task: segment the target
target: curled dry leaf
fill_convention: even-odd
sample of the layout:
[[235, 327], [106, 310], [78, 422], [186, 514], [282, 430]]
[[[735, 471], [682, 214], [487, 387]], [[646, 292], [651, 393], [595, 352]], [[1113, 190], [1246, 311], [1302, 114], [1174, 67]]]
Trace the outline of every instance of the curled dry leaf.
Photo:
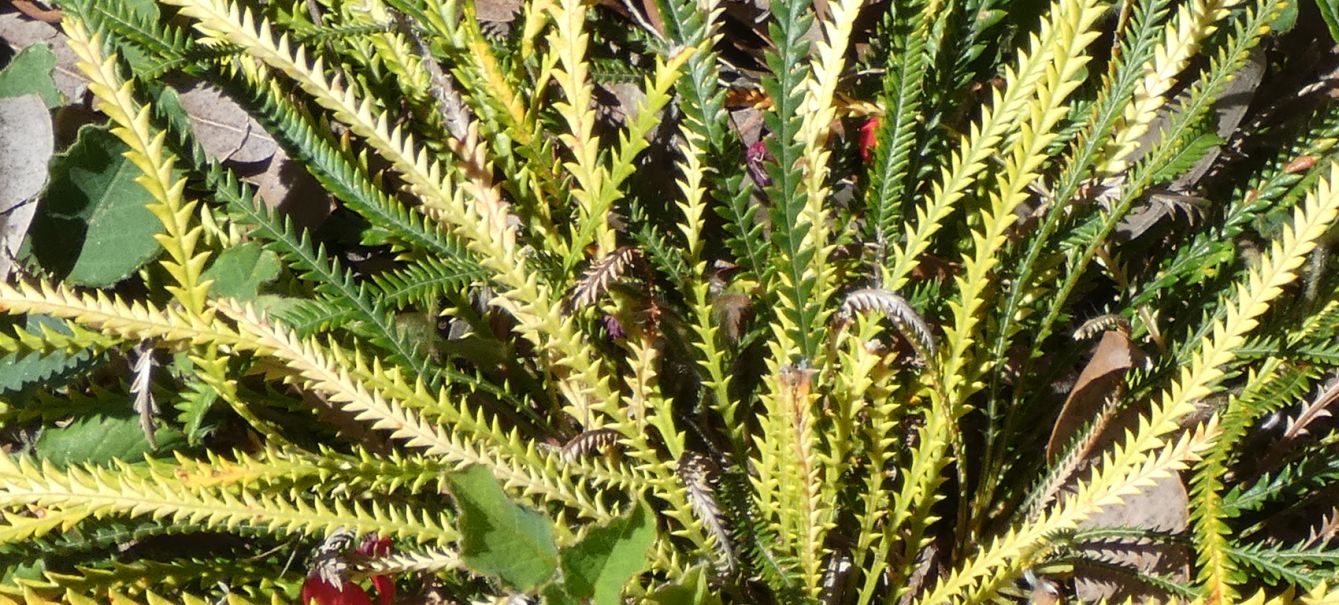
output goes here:
[[627, 270], [640, 260], [642, 254], [638, 249], [626, 246], [619, 248], [592, 262], [574, 287], [570, 296], [570, 310], [579, 310], [589, 306], [598, 300], [607, 292], [611, 284], [621, 279]]
[[1082, 371], [1064, 404], [1053, 428], [1047, 447], [1047, 458], [1053, 460], [1076, 435], [1084, 424], [1093, 419], [1113, 392], [1124, 388], [1124, 376], [1126, 371], [1144, 362], [1145, 354], [1121, 331], [1106, 331], [1095, 349], [1092, 357]]
[[0, 249], [0, 277], [7, 277], [13, 268], [14, 259], [36, 211], [35, 199], [46, 184], [48, 164], [54, 151], [54, 137], [51, 116], [45, 104], [38, 95], [30, 94], [11, 98], [0, 98]]
[[1275, 468], [1286, 455], [1297, 447], [1299, 439], [1307, 435], [1312, 424], [1333, 415], [1329, 408], [1339, 399], [1339, 379], [1332, 379], [1324, 388], [1296, 414], [1286, 419], [1286, 428], [1282, 437], [1270, 447], [1263, 464], [1263, 468]]
[[715, 537], [719, 555], [718, 566], [727, 570], [733, 569], [737, 565], [732, 537], [716, 497], [716, 481], [720, 471], [710, 459], [700, 454], [688, 451], [679, 459], [676, 472], [683, 485], [691, 507], [698, 518]]

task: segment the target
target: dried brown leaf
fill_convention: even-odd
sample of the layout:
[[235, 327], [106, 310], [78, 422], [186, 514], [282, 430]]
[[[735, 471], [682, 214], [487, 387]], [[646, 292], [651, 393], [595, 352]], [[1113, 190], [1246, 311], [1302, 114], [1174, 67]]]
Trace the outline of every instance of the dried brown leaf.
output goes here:
[[290, 158], [282, 148], [278, 148], [269, 160], [264, 171], [245, 179], [256, 187], [257, 194], [268, 207], [279, 210], [292, 219], [296, 225], [305, 229], [316, 229], [333, 211], [330, 197], [300, 163]]
[[217, 88], [203, 83], [198, 83], [180, 94], [180, 101], [190, 118], [195, 135], [209, 157], [218, 161], [245, 164], [253, 164], [267, 160], [275, 153], [278, 147], [274, 139], [232, 98]]
[[477, 0], [474, 5], [477, 19], [482, 23], [509, 24], [516, 19], [523, 4], [522, 0]]
[[603, 428], [583, 432], [572, 439], [560, 449], [563, 459], [570, 460], [592, 456], [608, 450], [618, 445], [621, 436], [619, 432], [613, 429]]
[[1334, 381], [1315, 399], [1307, 405], [1297, 417], [1290, 419], [1282, 441], [1290, 441], [1307, 434], [1308, 428], [1313, 422], [1330, 416], [1329, 406], [1339, 399], [1339, 381]]
[[1047, 447], [1047, 459], [1054, 459], [1069, 441], [1073, 439], [1084, 424], [1093, 419], [1113, 392], [1124, 388], [1124, 373], [1144, 361], [1145, 356], [1124, 333], [1117, 331], [1106, 331], [1097, 346], [1091, 358], [1080, 374], [1064, 404], [1053, 428]]
[[[1135, 495], [1125, 497], [1120, 505], [1109, 507], [1081, 524], [1081, 528], [1143, 528], [1175, 533], [1187, 530], [1189, 519], [1188, 494], [1179, 476], [1173, 475], [1162, 479]], [[1183, 582], [1190, 581], [1189, 567], [1190, 553], [1187, 546], [1176, 543], [1136, 543], [1127, 541], [1120, 543], [1087, 544], [1082, 549], [1087, 556]], [[1117, 602], [1127, 598], [1142, 599], [1146, 598], [1163, 599], [1169, 596], [1132, 582], [1126, 577], [1075, 566], [1075, 596], [1082, 602]]]
[[0, 279], [7, 277], [13, 268], [13, 260], [18, 251], [36, 210], [36, 198], [47, 182], [48, 164], [54, 151], [54, 136], [51, 114], [39, 95], [29, 94], [18, 97], [0, 98]]

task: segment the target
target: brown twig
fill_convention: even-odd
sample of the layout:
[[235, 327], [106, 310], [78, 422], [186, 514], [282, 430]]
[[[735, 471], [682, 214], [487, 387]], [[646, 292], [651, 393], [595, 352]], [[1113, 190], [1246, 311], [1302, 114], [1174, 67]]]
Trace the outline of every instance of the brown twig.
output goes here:
[[10, 0], [16, 10], [32, 19], [48, 23], [55, 24], [61, 22], [63, 15], [60, 10], [44, 8], [35, 4], [33, 0]]

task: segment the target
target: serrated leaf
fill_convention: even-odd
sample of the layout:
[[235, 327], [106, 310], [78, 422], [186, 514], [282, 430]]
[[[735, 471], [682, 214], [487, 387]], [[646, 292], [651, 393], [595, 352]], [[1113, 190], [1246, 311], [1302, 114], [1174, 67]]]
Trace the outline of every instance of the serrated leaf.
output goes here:
[[625, 584], [647, 565], [646, 552], [655, 540], [655, 522], [650, 510], [639, 500], [629, 513], [589, 532], [581, 542], [563, 550], [560, 557], [563, 574], [563, 585], [569, 595], [583, 602], [592, 598], [595, 605], [615, 605]]
[[1184, 145], [1178, 153], [1162, 166], [1156, 167], [1152, 182], [1163, 182], [1172, 180], [1189, 170], [1215, 147], [1225, 142], [1223, 138], [1212, 132], [1206, 132], [1194, 138]]
[[449, 477], [450, 491], [456, 502], [460, 515], [459, 530], [462, 535], [461, 555], [467, 567], [478, 573], [495, 576], [510, 586], [523, 591], [533, 590], [548, 580], [558, 568], [558, 553], [549, 521], [541, 514], [511, 501], [486, 467], [474, 465]]
[[274, 280], [280, 274], [281, 264], [278, 255], [253, 242], [247, 242], [222, 251], [207, 270], [202, 275], [202, 280], [215, 280], [210, 292], [218, 296], [250, 301], [258, 296], [260, 287]]
[[27, 47], [17, 54], [7, 66], [0, 73], [0, 97], [15, 97], [31, 94], [38, 95], [49, 110], [61, 106], [62, 100], [52, 76], [57, 59], [50, 47], [44, 43], [36, 43]]
[[0, 582], [11, 584], [20, 579], [38, 581], [45, 577], [46, 561], [40, 560], [31, 560], [29, 561], [16, 561], [4, 563], [0, 570]]
[[64, 278], [65, 283], [94, 287], [105, 287], [114, 284], [156, 256], [160, 248], [153, 236], [162, 231], [161, 223], [145, 207], [153, 199], [135, 180], [140, 170], [123, 155], [127, 147], [105, 128], [84, 127], [72, 147], [56, 159], [51, 169], [52, 181], [40, 203], [31, 233], [33, 255], [43, 268]]
[[[132, 28], [137, 30], [144, 25], [159, 22], [160, 11], [156, 0], [118, 0], [114, 2], [103, 2], [96, 0], [79, 0], [80, 11], [90, 11], [99, 15], [98, 20], [117, 22], [117, 28], [125, 31]], [[157, 62], [155, 55], [139, 44], [120, 44], [117, 49], [128, 65], [139, 67]]]
[[[43, 460], [60, 465], [83, 463], [101, 464], [116, 460], [134, 461], [155, 450], [150, 446], [141, 427], [139, 416], [132, 411], [129, 397], [122, 401], [109, 404], [122, 406], [125, 412], [118, 414], [99, 414], [77, 418], [67, 426], [45, 429], [34, 445], [34, 453]], [[163, 427], [155, 432], [159, 451], [168, 451], [182, 441], [183, 434], [173, 428]]]
[[182, 391], [185, 397], [174, 406], [178, 411], [178, 420], [182, 425], [189, 445], [194, 446], [199, 444], [203, 438], [213, 431], [213, 427], [205, 426], [204, 421], [207, 414], [218, 399], [218, 392], [203, 384], [188, 384]]
[[[60, 382], [61, 377], [71, 376], [84, 370], [95, 362], [95, 356], [88, 352], [81, 352], [73, 355], [58, 351], [43, 355], [31, 353], [11, 353], [0, 357], [0, 400], [6, 399], [31, 386]], [[63, 323], [53, 318], [42, 315], [29, 315], [23, 325], [29, 332], [38, 333], [43, 326], [62, 333], [69, 334]]]

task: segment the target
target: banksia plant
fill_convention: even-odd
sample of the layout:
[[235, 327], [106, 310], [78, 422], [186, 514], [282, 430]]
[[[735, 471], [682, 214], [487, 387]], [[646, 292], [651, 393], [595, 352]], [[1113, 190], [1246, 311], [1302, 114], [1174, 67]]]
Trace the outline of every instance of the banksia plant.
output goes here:
[[[67, 148], [51, 161], [49, 183], [0, 293], [4, 443], [0, 464], [0, 601], [9, 602], [599, 603], [1036, 603], [1134, 598], [1197, 603], [1339, 602], [1337, 429], [1328, 409], [1339, 396], [1339, 288], [1328, 253], [1339, 208], [1339, 113], [1319, 66], [1339, 24], [1331, 4], [1279, 0], [827, 1], [492, 2], [461, 0], [138, 0], [62, 0], [51, 7], [87, 91]], [[309, 188], [279, 204], [263, 196], [238, 146], [220, 153], [182, 91], [202, 84], [237, 107], [247, 133], [270, 137]], [[0, 76], [0, 96], [46, 93], [53, 68], [23, 51]]]

